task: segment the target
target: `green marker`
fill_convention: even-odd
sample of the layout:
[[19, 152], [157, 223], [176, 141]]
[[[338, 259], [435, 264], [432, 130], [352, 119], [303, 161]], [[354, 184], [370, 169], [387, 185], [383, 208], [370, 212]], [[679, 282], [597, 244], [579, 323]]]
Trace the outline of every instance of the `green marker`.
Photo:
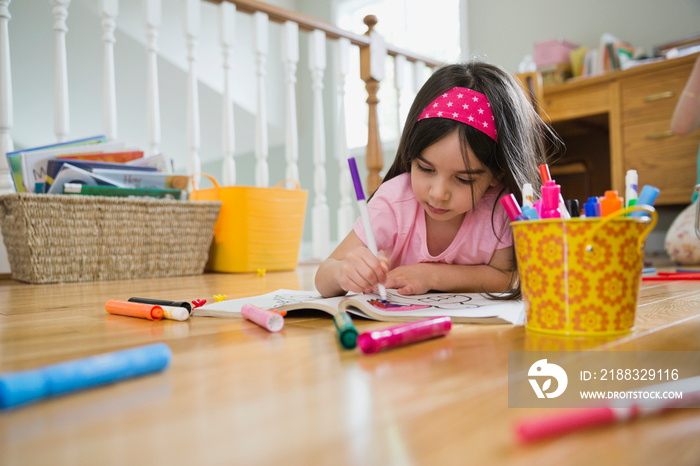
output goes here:
[[338, 336], [341, 346], [345, 349], [354, 349], [357, 344], [358, 331], [354, 326], [350, 317], [346, 312], [341, 311], [332, 318], [338, 331]]

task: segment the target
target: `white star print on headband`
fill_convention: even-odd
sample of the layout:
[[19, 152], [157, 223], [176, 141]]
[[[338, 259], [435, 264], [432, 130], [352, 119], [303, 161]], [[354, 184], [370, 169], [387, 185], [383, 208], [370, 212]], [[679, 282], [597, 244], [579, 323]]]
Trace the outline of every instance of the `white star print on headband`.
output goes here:
[[494, 119], [490, 105], [486, 95], [470, 89], [461, 87], [456, 87], [439, 96], [428, 105], [417, 121], [427, 118], [446, 118], [455, 120], [469, 125], [481, 131], [497, 142], [497, 136]]

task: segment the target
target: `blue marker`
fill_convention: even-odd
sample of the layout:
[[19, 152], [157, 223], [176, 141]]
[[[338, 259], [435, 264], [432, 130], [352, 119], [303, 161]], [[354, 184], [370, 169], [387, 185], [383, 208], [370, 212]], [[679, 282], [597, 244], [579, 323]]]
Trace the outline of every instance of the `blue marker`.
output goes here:
[[535, 208], [531, 206], [523, 206], [522, 209], [522, 214], [529, 220], [539, 220], [540, 218]]
[[35, 369], [0, 374], [0, 410], [25, 404], [46, 398], [123, 380], [162, 370], [169, 365], [172, 353], [169, 347], [164, 342], [148, 345], [49, 365]]
[[586, 218], [592, 218], [600, 216], [600, 208], [597, 197], [589, 197], [587, 202], [584, 205], [584, 210]]
[[[645, 185], [642, 189], [635, 206], [639, 206], [644, 205], [653, 206], [660, 192], [661, 191], [657, 188], [649, 185]], [[635, 211], [630, 214], [630, 217], [637, 217], [648, 216], [647, 212], [643, 211]]]

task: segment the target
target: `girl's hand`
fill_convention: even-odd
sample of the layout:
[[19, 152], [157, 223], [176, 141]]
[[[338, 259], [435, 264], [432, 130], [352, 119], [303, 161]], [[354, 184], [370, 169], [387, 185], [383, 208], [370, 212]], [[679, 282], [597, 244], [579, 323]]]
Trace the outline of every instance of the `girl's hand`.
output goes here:
[[381, 255], [378, 259], [365, 245], [353, 249], [347, 253], [338, 273], [337, 281], [343, 290], [353, 292], [370, 292], [379, 283], [384, 283], [387, 277], [387, 272], [389, 269], [389, 259]]
[[400, 266], [390, 271], [387, 275], [387, 279], [384, 283], [386, 288], [397, 289], [398, 293], [404, 295], [413, 295], [424, 294], [432, 289], [429, 282], [430, 273], [426, 264], [416, 264], [410, 265]]

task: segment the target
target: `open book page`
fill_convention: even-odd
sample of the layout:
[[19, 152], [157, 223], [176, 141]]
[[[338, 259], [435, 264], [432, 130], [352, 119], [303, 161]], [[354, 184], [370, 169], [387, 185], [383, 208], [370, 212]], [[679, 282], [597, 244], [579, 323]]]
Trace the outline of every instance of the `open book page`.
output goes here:
[[429, 293], [421, 295], [405, 296], [398, 294], [396, 290], [387, 290], [388, 301], [383, 301], [378, 294], [359, 294], [330, 298], [323, 298], [315, 291], [298, 291], [281, 289], [264, 295], [230, 300], [206, 304], [193, 310], [193, 316], [228, 317], [241, 317], [240, 310], [244, 304], [250, 304], [266, 309], [277, 309], [291, 311], [298, 309], [316, 309], [334, 315], [341, 309], [355, 315], [381, 321], [409, 321], [438, 316], [450, 316], [455, 323], [509, 323], [517, 325], [523, 325], [525, 313], [522, 301], [502, 301], [489, 299], [479, 294], [471, 293]]
[[265, 309], [277, 309], [290, 311], [297, 309], [318, 309], [333, 315], [339, 312], [340, 303], [347, 297], [322, 298], [316, 291], [299, 291], [282, 289], [262, 295], [210, 303], [194, 309], [192, 313], [193, 316], [224, 317], [241, 317], [241, 308], [247, 303]]
[[495, 324], [509, 323], [517, 325], [523, 325], [525, 314], [523, 301], [509, 300], [494, 300], [477, 293], [446, 293], [436, 292], [419, 295], [404, 296], [399, 294], [396, 290], [387, 290], [387, 301], [383, 301], [378, 294], [359, 294], [346, 297], [341, 304], [342, 308], [349, 313], [362, 316], [381, 321], [408, 321], [441, 316], [450, 316], [455, 323], [488, 323]]

